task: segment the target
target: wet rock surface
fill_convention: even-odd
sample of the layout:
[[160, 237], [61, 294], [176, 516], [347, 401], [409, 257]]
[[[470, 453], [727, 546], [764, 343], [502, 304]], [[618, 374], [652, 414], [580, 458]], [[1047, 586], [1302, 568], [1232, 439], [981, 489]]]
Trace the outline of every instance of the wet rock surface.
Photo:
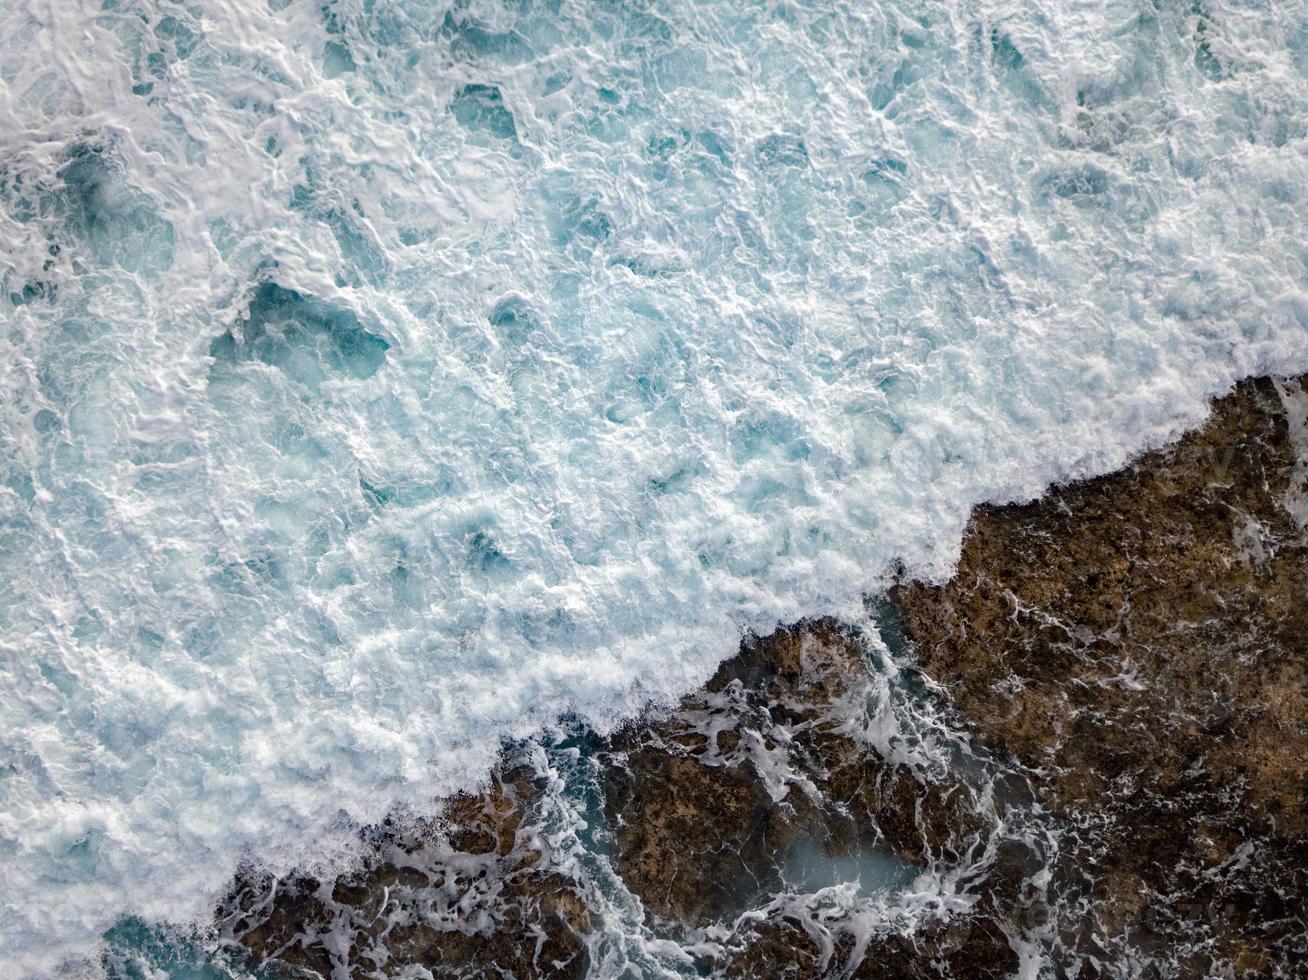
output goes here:
[[578, 724], [547, 741], [510, 747], [486, 791], [449, 800], [440, 818], [366, 830], [363, 866], [333, 879], [243, 873], [217, 918], [220, 934], [264, 972], [309, 976], [551, 977], [691, 974], [746, 978], [1008, 977], [1031, 967], [1054, 977], [1300, 976], [1308, 956], [1308, 392], [1303, 381], [1242, 383], [1200, 430], [1110, 476], [1058, 488], [1032, 505], [978, 508], [968, 529], [957, 576], [943, 586], [902, 581], [862, 630], [821, 619], [748, 640], [701, 690], [602, 739]]
[[827, 854], [847, 853], [860, 846], [882, 850], [914, 864], [925, 864], [929, 855], [945, 855], [957, 861], [981, 832], [984, 818], [969, 787], [945, 773], [929, 774], [889, 762], [862, 738], [871, 676], [857, 635], [828, 620], [779, 631], [768, 638], [748, 640], [739, 656], [725, 663], [703, 690], [690, 696], [665, 720], [631, 726], [614, 739], [606, 783], [608, 816], [616, 831], [615, 862], [625, 881], [655, 913], [671, 921], [712, 922], [780, 888], [786, 852], [800, 838], [818, 839]]
[[1170, 447], [1144, 456], [1122, 472], [1061, 488], [1030, 505], [981, 508], [973, 516], [956, 576], [942, 587], [905, 582], [893, 594], [924, 670], [947, 690], [962, 718], [989, 743], [1041, 773], [1035, 783], [1041, 797], [1077, 819], [1058, 873], [1081, 881], [1086, 916], [1062, 922], [1063, 942], [1093, 976], [1118, 972], [1125, 961], [1150, 976], [1303, 975], [1308, 949], [1308, 538], [1305, 532], [1305, 381], [1249, 381], [1215, 404], [1210, 422]]
[[583, 937], [590, 927], [588, 911], [577, 882], [552, 864], [548, 843], [541, 838], [538, 775], [531, 767], [508, 762], [495, 774], [490, 788], [478, 795], [461, 795], [449, 801], [440, 820], [399, 830], [385, 827], [372, 830], [363, 867], [330, 881], [302, 875], [280, 880], [252, 870], [241, 877], [218, 917], [222, 933], [248, 950], [253, 964], [278, 976], [388, 976], [404, 974], [416, 967], [443, 977], [484, 977], [565, 978], [585, 976], [587, 961]]
[[[930, 963], [969, 962], [976, 976], [1005, 976], [1018, 965], [1012, 942], [1019, 875], [1004, 876], [995, 843], [1002, 807], [931, 752], [913, 744], [888, 712], [865, 637], [832, 621], [820, 620], [747, 641], [704, 688], [671, 709], [632, 724], [607, 739], [586, 736], [602, 847], [654, 941], [674, 944], [683, 951], [679, 970], [735, 977], [819, 977], [839, 971], [862, 977], [932, 975]], [[612, 905], [554, 842], [558, 834], [546, 811], [557, 790], [547, 765], [522, 763], [532, 746], [510, 750], [487, 791], [450, 800], [439, 820], [367, 831], [368, 858], [361, 869], [328, 881], [306, 876], [278, 880], [251, 870], [240, 878], [218, 919], [223, 936], [248, 951], [251, 965], [284, 975], [396, 976], [416, 966], [443, 977], [565, 977], [585, 975], [592, 964], [598, 910]], [[922, 885], [918, 909], [864, 908], [854, 901], [856, 889], [805, 880], [810, 865], [844, 858], [884, 898], [927, 871], [948, 871], [960, 879]], [[1042, 863], [1024, 854], [1033, 873]]]
[[1015, 974], [1019, 960], [1001, 923], [984, 916], [963, 916], [948, 922], [936, 922], [911, 934], [882, 936], [859, 950], [848, 933], [828, 949], [806, 929], [791, 921], [768, 921], [752, 935], [752, 942], [729, 962], [729, 976], [759, 980], [778, 978], [797, 980], [841, 975], [859, 980], [912, 980], [948, 976], [995, 980]]
[[956, 957], [970, 962], [976, 976], [1005, 976], [1018, 965], [1010, 937], [1019, 931], [1008, 915], [1016, 906], [1016, 881], [1006, 883], [1006, 903], [990, 902], [981, 888], [909, 921], [879, 920], [815, 899], [794, 867], [796, 849], [815, 848], [829, 859], [861, 855], [863, 868], [897, 866], [899, 885], [928, 869], [969, 870], [978, 881], [988, 881], [992, 857], [987, 852], [999, 818], [994, 805], [958, 774], [878, 740], [875, 677], [859, 634], [827, 620], [802, 624], [744, 644], [741, 652], [667, 718], [631, 726], [613, 740], [605, 786], [607, 813], [615, 836], [614, 863], [625, 882], [672, 933], [717, 922], [726, 926], [718, 957], [705, 964], [736, 977], [902, 976], [935, 975], [933, 963]]

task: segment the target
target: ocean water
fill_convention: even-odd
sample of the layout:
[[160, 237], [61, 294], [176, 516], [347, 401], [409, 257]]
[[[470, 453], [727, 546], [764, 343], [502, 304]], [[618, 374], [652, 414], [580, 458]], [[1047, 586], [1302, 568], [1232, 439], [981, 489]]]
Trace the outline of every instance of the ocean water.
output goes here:
[[859, 615], [860, 599], [894, 572], [948, 576], [972, 504], [1033, 497], [1052, 481], [1105, 471], [1202, 420], [1208, 398], [1244, 375], [1308, 370], [1308, 4], [1301, 0], [709, 2], [0, 0], [0, 945], [8, 976], [103, 970], [103, 937], [151, 923], [205, 923], [243, 857], [277, 868], [348, 854], [349, 828], [479, 781], [506, 737], [525, 737], [567, 712], [603, 731], [651, 700], [670, 701], [703, 681], [743, 635], [810, 614]]

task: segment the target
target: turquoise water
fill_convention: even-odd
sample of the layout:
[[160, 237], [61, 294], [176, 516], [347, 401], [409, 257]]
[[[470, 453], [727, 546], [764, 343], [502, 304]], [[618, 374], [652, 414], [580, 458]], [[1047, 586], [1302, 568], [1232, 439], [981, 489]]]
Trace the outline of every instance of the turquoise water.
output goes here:
[[603, 732], [650, 700], [671, 700], [703, 681], [744, 632], [815, 613], [861, 617], [860, 599], [901, 563], [911, 574], [948, 575], [972, 504], [1035, 496], [1049, 481], [1106, 470], [1201, 419], [1207, 398], [1245, 374], [1307, 369], [1308, 7], [1291, 3], [810, 3], [362, 2], [260, 4], [0, 1], [0, 569], [0, 941], [19, 975], [46, 975], [62, 962], [101, 964], [104, 934], [121, 922], [203, 923], [244, 856], [278, 867], [350, 859], [353, 827], [477, 781], [501, 745], [571, 712]]

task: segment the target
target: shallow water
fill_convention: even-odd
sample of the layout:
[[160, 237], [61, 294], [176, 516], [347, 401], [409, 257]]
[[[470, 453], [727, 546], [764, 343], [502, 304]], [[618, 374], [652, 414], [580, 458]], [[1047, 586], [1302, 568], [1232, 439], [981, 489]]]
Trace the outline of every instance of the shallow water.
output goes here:
[[176, 4], [54, 1], [0, 4], [0, 440], [0, 774], [0, 941], [18, 973], [46, 974], [64, 960], [101, 963], [101, 936], [122, 921], [203, 923], [245, 855], [275, 867], [348, 857], [355, 826], [479, 780], [501, 745], [571, 712], [603, 731], [650, 699], [670, 700], [701, 682], [747, 630], [824, 612], [849, 616], [899, 562], [915, 575], [947, 575], [971, 504], [1034, 496], [1051, 480], [1106, 470], [1201, 419], [1207, 398], [1243, 375], [1308, 369], [1308, 39], [1305, 3], [935, 3], [601, 4], [570, 2]]

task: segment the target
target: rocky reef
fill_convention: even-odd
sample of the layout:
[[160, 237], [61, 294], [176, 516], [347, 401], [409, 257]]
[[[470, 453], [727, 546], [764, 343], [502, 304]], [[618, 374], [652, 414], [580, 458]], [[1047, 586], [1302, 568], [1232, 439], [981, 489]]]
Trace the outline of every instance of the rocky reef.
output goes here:
[[1106, 974], [1125, 961], [1163, 976], [1294, 975], [1308, 963], [1308, 500], [1308, 393], [1300, 380], [1246, 382], [1216, 404], [1207, 424], [1170, 447], [1145, 455], [1121, 472], [1056, 489], [1032, 505], [979, 508], [972, 517], [955, 577], [942, 586], [903, 582], [893, 597], [922, 668], [947, 691], [961, 718], [987, 741], [1034, 770], [1040, 798], [1077, 819], [1057, 870], [1083, 880], [1085, 915], [1061, 923], [1064, 945]]
[[1025, 971], [1080, 977], [1297, 976], [1308, 960], [1308, 390], [1303, 379], [1248, 381], [1217, 403], [1204, 427], [1108, 476], [1057, 488], [1035, 503], [975, 510], [955, 577], [943, 584], [900, 581], [862, 627], [819, 619], [749, 639], [703, 688], [603, 739], [573, 721], [541, 740], [510, 746], [484, 792], [450, 799], [439, 817], [360, 830], [365, 859], [346, 875], [273, 877], [252, 867], [243, 872], [217, 916], [218, 935], [262, 971], [303, 976], [577, 977], [589, 975], [713, 975], [731, 977], [1005, 977]]
[[876, 709], [878, 672], [869, 667], [869, 650], [857, 632], [830, 621], [818, 620], [746, 642], [739, 656], [725, 663], [703, 690], [690, 696], [665, 720], [634, 725], [614, 739], [607, 754], [606, 809], [615, 836], [614, 863], [623, 880], [670, 933], [688, 935], [687, 927], [731, 923], [706, 965], [738, 977], [819, 976], [856, 970], [858, 976], [914, 976], [929, 962], [965, 964], [973, 977], [1007, 976], [1018, 960], [1007, 938], [1009, 909], [960, 891], [922, 892], [923, 905], [915, 916], [900, 908], [873, 923], [856, 908], [815, 908], [805, 890], [795, 851], [846, 859], [863, 874], [876, 867], [905, 886], [929, 867], [984, 881], [994, 872], [998, 809], [979, 786], [924, 752], [877, 735], [890, 719]]
[[579, 937], [590, 931], [589, 914], [577, 882], [554, 865], [549, 844], [541, 834], [543, 792], [529, 752], [510, 753], [483, 793], [452, 798], [438, 820], [372, 828], [366, 834], [363, 866], [328, 881], [302, 874], [281, 879], [247, 868], [217, 916], [222, 938], [247, 949], [252, 964], [278, 976], [390, 976], [416, 967], [442, 977], [581, 977], [586, 971], [586, 949]]

